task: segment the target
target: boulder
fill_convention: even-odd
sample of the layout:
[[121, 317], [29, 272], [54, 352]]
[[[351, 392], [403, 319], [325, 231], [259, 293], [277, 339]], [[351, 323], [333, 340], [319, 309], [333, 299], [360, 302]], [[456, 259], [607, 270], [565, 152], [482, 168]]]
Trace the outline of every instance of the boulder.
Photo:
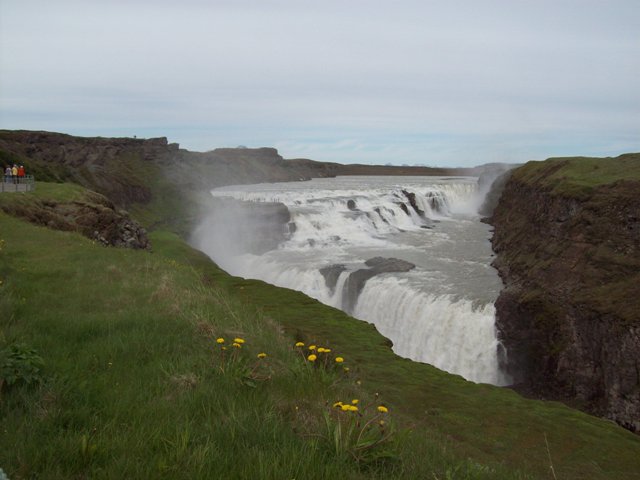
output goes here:
[[345, 283], [343, 288], [342, 309], [348, 313], [352, 313], [358, 298], [364, 287], [366, 282], [371, 278], [382, 273], [399, 272], [406, 272], [416, 268], [414, 264], [400, 259], [379, 257], [375, 257], [364, 262], [368, 268], [359, 269], [350, 274]]

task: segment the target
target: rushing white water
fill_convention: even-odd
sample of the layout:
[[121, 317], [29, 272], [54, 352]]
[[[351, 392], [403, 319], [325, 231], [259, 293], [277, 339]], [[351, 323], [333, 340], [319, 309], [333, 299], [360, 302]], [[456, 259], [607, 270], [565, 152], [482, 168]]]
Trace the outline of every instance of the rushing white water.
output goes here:
[[406, 286], [402, 281], [395, 278], [371, 278], [359, 298], [353, 316], [373, 321], [383, 335], [394, 340], [395, 352], [401, 356], [433, 364], [446, 371], [459, 374], [473, 381], [496, 384], [504, 384], [506, 379], [497, 369], [497, 352], [498, 344], [494, 327], [494, 308], [492, 304], [474, 307], [473, 302], [465, 298], [455, 299], [448, 295], [441, 296], [431, 295]]
[[[299, 290], [325, 303], [342, 309], [356, 317], [371, 322], [394, 343], [394, 351], [401, 356], [428, 363], [476, 382], [504, 385], [509, 381], [499, 370], [494, 304], [501, 285], [496, 272], [489, 266], [491, 254], [489, 227], [480, 222], [476, 213], [479, 202], [476, 179], [467, 177], [340, 177], [302, 182], [225, 187], [212, 191], [213, 197], [227, 197], [250, 202], [281, 202], [291, 213], [290, 232], [278, 247], [260, 255], [242, 253], [237, 246], [243, 236], [261, 237], [262, 227], [254, 218], [255, 225], [243, 225], [243, 217], [221, 220], [219, 212], [212, 211], [194, 234], [194, 243], [230, 273], [249, 278], [257, 278], [279, 286]], [[364, 262], [375, 257], [398, 259], [416, 265], [409, 271], [395, 271], [373, 274]], [[220, 242], [221, 232], [229, 237]], [[247, 228], [238, 231], [239, 224]]]

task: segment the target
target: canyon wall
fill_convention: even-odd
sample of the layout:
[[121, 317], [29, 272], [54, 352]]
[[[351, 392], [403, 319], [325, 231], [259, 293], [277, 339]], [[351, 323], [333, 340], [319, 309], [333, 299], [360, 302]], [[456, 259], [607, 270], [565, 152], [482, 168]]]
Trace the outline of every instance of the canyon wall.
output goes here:
[[495, 228], [493, 246], [497, 256], [495, 264], [505, 284], [496, 304], [498, 329], [506, 351], [505, 366], [514, 379], [516, 389], [535, 397], [560, 400], [594, 414], [608, 418], [633, 431], [640, 431], [640, 154], [628, 154], [612, 159], [570, 158], [531, 162], [513, 171], [502, 186], [503, 191], [489, 221]]

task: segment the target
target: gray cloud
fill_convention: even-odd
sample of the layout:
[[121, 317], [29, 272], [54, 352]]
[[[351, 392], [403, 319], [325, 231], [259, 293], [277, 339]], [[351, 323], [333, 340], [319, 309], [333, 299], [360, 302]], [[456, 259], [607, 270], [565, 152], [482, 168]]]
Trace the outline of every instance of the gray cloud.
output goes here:
[[277, 145], [287, 157], [300, 156], [337, 161], [460, 164], [509, 159], [517, 161], [567, 153], [601, 155], [640, 149], [640, 92], [635, 84], [640, 76], [640, 4], [636, 1], [446, 2], [442, 1], [402, 2], [207, 1], [57, 2], [0, 0], [0, 127], [46, 129], [86, 135], [165, 135], [189, 148], [203, 150], [224, 145]]

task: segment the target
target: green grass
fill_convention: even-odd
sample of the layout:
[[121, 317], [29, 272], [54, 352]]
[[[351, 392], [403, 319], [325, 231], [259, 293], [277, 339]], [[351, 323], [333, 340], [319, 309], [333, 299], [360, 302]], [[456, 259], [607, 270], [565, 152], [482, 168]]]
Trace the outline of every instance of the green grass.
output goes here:
[[[640, 478], [640, 438], [614, 425], [555, 403], [525, 400], [510, 390], [470, 383], [429, 366], [396, 357], [372, 325], [359, 321], [296, 292], [230, 276], [174, 234], [159, 230], [152, 234], [153, 252], [106, 248], [76, 234], [37, 227], [0, 213], [0, 281], [0, 349], [17, 342], [35, 348], [45, 361], [44, 382], [36, 387], [17, 387], [3, 390], [0, 405], [0, 465], [11, 478], [323, 478], [463, 478], [549, 478], [549, 453], [558, 478], [623, 479]], [[373, 403], [377, 393], [400, 430], [397, 462], [374, 466], [358, 465], [322, 446], [323, 415], [335, 401], [356, 398]], [[350, 373], [310, 367], [292, 347], [297, 340], [322, 345], [343, 356]], [[246, 338], [243, 361], [222, 373], [217, 336]], [[48, 193], [38, 187], [38, 194], [67, 199], [83, 193], [70, 186], [51, 186]], [[254, 377], [245, 378], [262, 350], [269, 355]]]
[[85, 202], [95, 198], [95, 194], [78, 185], [70, 183], [61, 183], [61, 184], [42, 182], [36, 182], [37, 188], [30, 192], [11, 192], [0, 195], [0, 207], [4, 206], [8, 207], [20, 205], [23, 206], [33, 205], [42, 200], [59, 202], [63, 203], [76, 201]]
[[[323, 455], [281, 419], [301, 389], [316, 410], [325, 406], [316, 399], [323, 396], [311, 374], [295, 380], [285, 366], [298, 361], [289, 345], [275, 326], [256, 317], [254, 312], [200, 283], [198, 272], [163, 255], [104, 248], [76, 235], [29, 226], [2, 215], [0, 221], [5, 242], [2, 254], [3, 293], [11, 292], [10, 313], [3, 317], [1, 338], [5, 345], [21, 340], [36, 348], [46, 361], [46, 382], [37, 389], [12, 389], [3, 395], [0, 463], [12, 478], [68, 478], [84, 474], [94, 478], [148, 478], [166, 474], [173, 478], [214, 478], [218, 475], [233, 478], [245, 471], [257, 478], [281, 478], [306, 473], [312, 478], [333, 478], [345, 467], [323, 461]], [[258, 350], [270, 351], [278, 377], [251, 389], [232, 376], [219, 375], [212, 355], [214, 335], [242, 335], [248, 342], [244, 353], [252, 358]]]
[[611, 158], [570, 157], [562, 158], [551, 158], [545, 161], [532, 161], [513, 171], [514, 179], [530, 184], [534, 184], [548, 188], [555, 193], [581, 197], [585, 196], [592, 192], [594, 188], [625, 180], [640, 181], [640, 153], [630, 153]]

